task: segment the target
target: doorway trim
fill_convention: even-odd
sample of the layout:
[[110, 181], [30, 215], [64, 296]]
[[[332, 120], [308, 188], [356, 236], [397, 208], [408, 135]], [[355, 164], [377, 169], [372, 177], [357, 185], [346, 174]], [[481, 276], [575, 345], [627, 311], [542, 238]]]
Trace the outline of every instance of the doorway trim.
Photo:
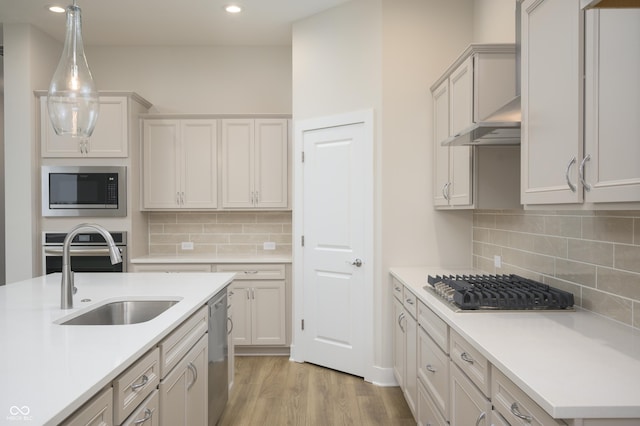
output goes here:
[[304, 191], [304, 175], [302, 159], [305, 131], [363, 123], [366, 144], [362, 151], [366, 159], [364, 167], [365, 181], [364, 204], [369, 207], [363, 221], [365, 232], [365, 246], [363, 256], [366, 261], [363, 265], [364, 269], [365, 294], [363, 296], [365, 323], [369, 326], [365, 331], [364, 341], [365, 351], [365, 381], [376, 382], [377, 373], [374, 364], [375, 343], [374, 334], [376, 322], [374, 316], [375, 274], [376, 269], [374, 215], [375, 210], [374, 187], [374, 109], [369, 109], [294, 121], [293, 175], [293, 211], [292, 215], [293, 231], [293, 292], [291, 360], [298, 362], [305, 362], [305, 350], [302, 337], [301, 322], [304, 317], [304, 251], [301, 243], [304, 227], [303, 195]]

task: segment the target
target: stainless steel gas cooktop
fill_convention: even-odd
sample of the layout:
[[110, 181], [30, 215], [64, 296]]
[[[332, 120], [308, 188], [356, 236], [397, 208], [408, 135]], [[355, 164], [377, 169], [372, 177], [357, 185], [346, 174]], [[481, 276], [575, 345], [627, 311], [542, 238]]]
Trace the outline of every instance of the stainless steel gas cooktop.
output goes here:
[[453, 308], [463, 311], [494, 310], [508, 310], [512, 311], [523, 310], [531, 311], [536, 310], [573, 310], [574, 300], [573, 294], [527, 278], [512, 274], [510, 275], [460, 275], [428, 276], [428, 285], [423, 288], [432, 292], [449, 302]]

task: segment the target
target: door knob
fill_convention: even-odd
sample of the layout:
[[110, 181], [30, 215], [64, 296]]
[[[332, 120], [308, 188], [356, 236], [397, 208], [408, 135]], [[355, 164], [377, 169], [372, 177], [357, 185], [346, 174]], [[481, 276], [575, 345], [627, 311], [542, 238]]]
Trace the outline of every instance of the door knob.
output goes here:
[[353, 265], [357, 267], [361, 267], [363, 262], [362, 261], [362, 260], [358, 258], [356, 259], [352, 262], [351, 261], [351, 265]]

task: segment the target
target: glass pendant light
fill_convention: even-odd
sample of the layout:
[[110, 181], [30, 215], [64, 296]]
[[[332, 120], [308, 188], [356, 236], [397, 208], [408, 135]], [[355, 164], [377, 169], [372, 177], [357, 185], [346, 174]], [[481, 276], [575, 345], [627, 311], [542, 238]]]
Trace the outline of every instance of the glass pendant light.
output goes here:
[[91, 136], [97, 121], [99, 109], [99, 97], [90, 71], [84, 53], [81, 30], [81, 11], [74, 0], [73, 5], [66, 7], [66, 33], [64, 47], [60, 60], [49, 87], [47, 103], [50, 118], [56, 134], [85, 138]]

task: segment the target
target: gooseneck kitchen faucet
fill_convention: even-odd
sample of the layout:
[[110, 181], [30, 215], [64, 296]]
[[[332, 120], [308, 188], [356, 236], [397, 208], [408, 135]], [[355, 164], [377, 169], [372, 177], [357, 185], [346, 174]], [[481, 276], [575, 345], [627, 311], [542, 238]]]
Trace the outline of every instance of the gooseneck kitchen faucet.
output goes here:
[[69, 309], [73, 308], [73, 298], [74, 288], [73, 275], [71, 269], [70, 254], [70, 245], [76, 235], [83, 231], [94, 230], [101, 234], [107, 243], [111, 262], [113, 264], [122, 262], [122, 258], [120, 252], [115, 243], [110, 233], [104, 228], [97, 224], [84, 223], [78, 225], [69, 231], [65, 238], [63, 243], [62, 266], [61, 293], [61, 309]]

